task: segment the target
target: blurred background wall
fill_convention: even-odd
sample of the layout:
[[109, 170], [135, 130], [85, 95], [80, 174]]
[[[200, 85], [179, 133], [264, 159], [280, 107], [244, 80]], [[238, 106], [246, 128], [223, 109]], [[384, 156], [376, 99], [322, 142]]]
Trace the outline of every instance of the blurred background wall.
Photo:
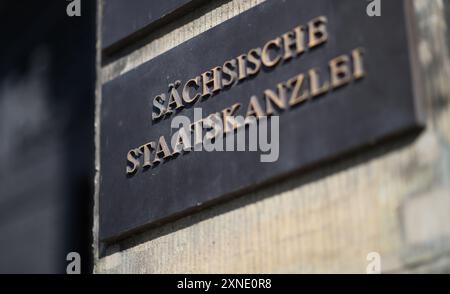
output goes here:
[[80, 253], [83, 272], [91, 272], [91, 201], [93, 190], [94, 139], [95, 31], [95, 1], [83, 1], [81, 17], [68, 17], [66, 13], [67, 1], [57, 0], [45, 1], [0, 1], [0, 27], [2, 39], [0, 49], [0, 273], [65, 273], [67, 263], [66, 256], [71, 250]]

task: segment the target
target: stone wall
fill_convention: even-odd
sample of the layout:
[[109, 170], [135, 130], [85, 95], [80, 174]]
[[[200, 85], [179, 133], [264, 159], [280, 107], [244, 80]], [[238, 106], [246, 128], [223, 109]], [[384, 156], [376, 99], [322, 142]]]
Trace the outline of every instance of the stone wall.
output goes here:
[[[193, 37], [258, 4], [263, 0], [234, 0], [230, 1], [211, 1], [195, 11], [149, 34], [141, 47], [106, 65], [100, 64], [101, 46], [98, 42], [96, 140], [96, 186], [94, 218], [94, 272], [99, 273], [366, 273], [367, 255], [371, 252], [380, 253], [382, 273], [411, 272], [450, 272], [450, 91], [449, 36], [450, 4], [442, 0], [414, 0], [417, 47], [419, 54], [418, 69], [422, 76], [416, 84], [424, 90], [420, 98], [426, 110], [426, 128], [418, 135], [407, 135], [397, 140], [321, 167], [307, 173], [299, 174], [236, 199], [129, 238], [106, 248], [98, 242], [98, 182], [101, 171], [98, 142], [100, 127], [98, 115], [101, 105], [101, 85]], [[101, 0], [98, 0], [98, 13], [101, 18]]]

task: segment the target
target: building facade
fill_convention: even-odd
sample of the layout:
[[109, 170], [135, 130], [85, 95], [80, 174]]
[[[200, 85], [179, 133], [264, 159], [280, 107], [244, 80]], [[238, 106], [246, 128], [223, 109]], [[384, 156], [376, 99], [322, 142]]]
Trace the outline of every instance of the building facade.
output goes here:
[[[410, 16], [406, 24], [411, 43], [403, 50], [410, 50], [416, 58], [411, 58], [412, 86], [418, 93], [417, 97], [423, 117], [421, 130], [404, 133], [375, 144], [320, 163], [309, 169], [292, 173], [244, 190], [232, 197], [150, 226], [146, 226], [116, 238], [100, 238], [101, 216], [108, 204], [101, 204], [102, 182], [109, 175], [104, 163], [108, 150], [102, 142], [106, 133], [105, 110], [123, 107], [134, 103], [131, 95], [123, 105], [111, 104], [111, 95], [105, 95], [105, 86], [121, 78], [126, 80], [146, 64], [159, 61], [184, 44], [194, 44], [210, 31], [227, 25], [230, 21], [263, 9], [269, 0], [176, 1], [166, 3], [159, 17], [148, 13], [146, 4], [140, 2], [135, 10], [129, 7], [118, 14], [119, 5], [113, 0], [98, 0], [97, 5], [97, 55], [95, 197], [93, 236], [94, 273], [414, 273], [450, 272], [450, 95], [450, 61], [449, 46], [450, 4], [442, 0], [418, 0], [406, 1]], [[381, 16], [368, 16], [366, 10], [347, 12], [338, 2], [329, 13], [328, 21], [350, 14], [381, 20], [391, 14], [387, 1], [381, 1]], [[225, 42], [247, 32], [244, 28], [224, 37]], [[396, 62], [400, 55], [384, 55], [386, 63]], [[317, 9], [308, 1], [302, 1], [305, 10]], [[166, 191], [155, 189], [150, 192], [165, 198]], [[175, 196], [181, 198], [190, 191], [179, 190]], [[183, 64], [164, 63], [165, 67], [183, 67]], [[399, 17], [398, 22], [389, 23], [393, 27], [404, 25]], [[147, 16], [141, 24], [137, 11]], [[173, 184], [173, 179], [168, 178], [164, 183], [167, 187]], [[376, 79], [382, 79], [384, 75], [375, 71]], [[187, 174], [185, 181], [189, 181], [196, 175]], [[278, 20], [272, 17], [266, 21], [276, 24]], [[117, 195], [118, 199], [131, 197], [131, 195]], [[283, 5], [292, 5], [292, 1], [282, 1]], [[319, 55], [318, 61], [329, 62]], [[371, 3], [362, 0], [364, 8]], [[126, 218], [134, 212], [124, 212]], [[116, 19], [112, 25], [108, 18]], [[259, 169], [253, 169], [251, 173], [258, 173]], [[122, 173], [125, 180], [125, 165]]]

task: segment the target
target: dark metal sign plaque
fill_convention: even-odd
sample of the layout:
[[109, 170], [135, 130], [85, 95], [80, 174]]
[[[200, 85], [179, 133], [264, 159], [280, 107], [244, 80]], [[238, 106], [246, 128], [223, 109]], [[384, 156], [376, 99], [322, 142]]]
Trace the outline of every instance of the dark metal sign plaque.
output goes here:
[[103, 6], [102, 25], [102, 47], [106, 48], [125, 38], [135, 35], [148, 27], [162, 21], [166, 18], [174, 18], [199, 4], [202, 0], [134, 0], [130, 1], [118, 0], [107, 0], [102, 2]]
[[[160, 224], [236, 195], [278, 177], [308, 168], [387, 138], [420, 128], [421, 122], [414, 91], [412, 60], [414, 55], [409, 44], [408, 21], [408, 1], [383, 1], [382, 17], [369, 17], [366, 13], [367, 1], [341, 0], [287, 0], [283, 1], [268, 1], [196, 37], [104, 85], [101, 118], [100, 235], [102, 241], [109, 242], [141, 229]], [[258, 118], [270, 115], [279, 119], [279, 149], [277, 161], [261, 162], [261, 152], [184, 151], [169, 143], [175, 131], [170, 127], [174, 119], [185, 116], [195, 121], [194, 115], [197, 108], [202, 110], [203, 118], [216, 113], [222, 118], [227, 114], [239, 114], [246, 118]]]

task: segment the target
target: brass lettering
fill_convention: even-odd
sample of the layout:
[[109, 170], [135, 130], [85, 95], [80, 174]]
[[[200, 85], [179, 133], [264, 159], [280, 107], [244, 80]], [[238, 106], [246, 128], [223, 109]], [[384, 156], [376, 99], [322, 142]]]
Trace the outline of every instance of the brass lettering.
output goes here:
[[320, 16], [308, 22], [309, 38], [309, 48], [313, 48], [318, 46], [324, 43], [328, 40], [327, 21], [327, 18], [324, 16]]
[[139, 152], [144, 155], [144, 157], [143, 168], [147, 168], [152, 166], [151, 159], [151, 154], [152, 150], [155, 150], [155, 142], [152, 142], [148, 143], [139, 147]]
[[245, 54], [243, 54], [237, 57], [238, 65], [238, 80], [241, 81], [247, 78], [246, 65], [247, 55]]
[[252, 67], [247, 67], [247, 72], [248, 76], [252, 76], [258, 74], [261, 68], [261, 48], [256, 48], [251, 50], [250, 50], [247, 57], [247, 60], [251, 66]]
[[[203, 87], [203, 91], [202, 96], [204, 98], [211, 96], [212, 94], [221, 90], [221, 69], [223, 69], [219, 66], [220, 67], [215, 67], [212, 71], [208, 71], [202, 74]], [[213, 88], [211, 93], [211, 91], [210, 86], [214, 87]]]
[[[150, 142], [128, 152], [126, 170], [127, 175], [133, 175], [140, 167], [147, 168], [183, 152], [189, 152], [193, 148], [189, 135], [194, 134], [194, 146], [203, 145], [203, 129], [212, 129], [204, 139], [211, 140], [222, 134], [230, 133], [241, 127], [256, 121], [262, 117], [272, 115], [277, 111], [281, 112], [308, 100], [325, 94], [350, 83], [352, 79], [357, 80], [363, 78], [366, 74], [363, 62], [364, 52], [363, 48], [356, 48], [349, 54], [339, 56], [329, 61], [327, 75], [322, 76], [319, 68], [310, 68], [307, 72], [298, 74], [287, 81], [277, 84], [275, 89], [265, 89], [261, 101], [254, 95], [250, 97], [244, 123], [236, 120], [235, 115], [241, 107], [241, 103], [236, 103], [231, 106], [197, 121], [191, 124], [189, 129], [180, 128], [172, 137], [171, 146], [168, 145], [165, 136], [160, 136], [158, 141]], [[244, 54], [224, 62], [222, 66], [217, 66], [186, 82], [181, 90], [181, 81], [170, 84], [168, 93], [157, 95], [153, 100], [152, 120], [156, 120], [188, 105], [196, 103], [200, 97], [206, 98], [215, 94], [225, 87], [229, 87], [250, 77], [258, 75], [261, 71], [262, 65], [266, 68], [273, 68], [283, 61], [287, 61], [323, 44], [328, 41], [329, 35], [327, 27], [328, 21], [325, 16], [320, 16], [313, 19], [304, 26], [300, 25], [276, 38], [269, 41], [262, 47], [254, 48]], [[263, 108], [260, 103], [265, 103]], [[139, 160], [142, 155], [144, 160]]]
[[202, 135], [203, 119], [202, 119], [195, 122], [190, 125], [190, 130], [194, 132], [194, 146], [198, 146], [202, 144], [203, 140]]
[[356, 80], [360, 79], [365, 76], [365, 72], [363, 64], [363, 49], [361, 48], [357, 48], [352, 51], [353, 67], [353, 75]]
[[175, 143], [174, 151], [172, 155], [178, 154], [182, 152], [180, 151], [188, 152], [190, 151], [192, 147], [191, 145], [190, 138], [187, 134], [185, 130], [185, 128], [180, 128], [177, 135]]
[[316, 97], [326, 93], [329, 89], [329, 83], [330, 82], [326, 81], [321, 85], [320, 84], [319, 69], [315, 68], [309, 70], [309, 75], [310, 85], [311, 95], [312, 97]]
[[[288, 60], [295, 56], [299, 55], [299, 54], [303, 53], [305, 49], [304, 44], [304, 29], [302, 26], [298, 26], [292, 31], [286, 33], [282, 35], [284, 47], [284, 54], [283, 58], [284, 60]], [[293, 53], [293, 49], [295, 49], [295, 55]]]
[[156, 149], [155, 158], [153, 162], [153, 164], [160, 162], [163, 159], [169, 159], [167, 158], [171, 157], [171, 153], [164, 136], [161, 136], [158, 141], [158, 144]]
[[221, 114], [219, 113], [214, 113], [210, 115], [204, 120], [203, 127], [208, 128], [212, 129], [212, 130], [206, 133], [205, 138], [206, 140], [210, 141], [216, 138], [221, 134], [222, 134], [222, 128], [223, 122], [221, 118]]
[[153, 108], [157, 110], [157, 112], [153, 111], [152, 114], [152, 120], [156, 120], [160, 118], [160, 117], [164, 115], [166, 110], [164, 104], [166, 99], [166, 95], [164, 94], [160, 94], [153, 99]]
[[[266, 43], [262, 50], [261, 59], [264, 66], [269, 68], [272, 67], [276, 66], [280, 61], [282, 57], [280, 52], [282, 40], [279, 36], [279, 38], [274, 39]], [[276, 48], [278, 52], [279, 51], [277, 55], [272, 59], [270, 55], [270, 51], [272, 48]]]
[[197, 78], [191, 79], [185, 84], [185, 85], [182, 92], [182, 95], [184, 102], [188, 104], [195, 103], [195, 102], [200, 96], [199, 92], [198, 94], [197, 92], [194, 97], [190, 97], [191, 93], [190, 89], [195, 88], [193, 89], [198, 90], [200, 86], [200, 77], [195, 77]]
[[264, 116], [265, 116], [264, 112], [256, 96], [252, 96], [249, 103], [248, 108], [246, 115], [246, 117], [250, 117], [253, 116], [257, 118], [258, 119]]
[[296, 43], [297, 55], [298, 55], [302, 54], [305, 50], [305, 28], [302, 26], [297, 26], [294, 30], [296, 38]]
[[[140, 163], [138, 159], [137, 159], [139, 156], [139, 150], [137, 149], [133, 149], [129, 151], [127, 155], [127, 164], [126, 171], [127, 175], [129, 175], [133, 174], [138, 170]], [[133, 154], [134, 152], [134, 156]], [[131, 163], [131, 167], [130, 165]]]
[[291, 107], [297, 105], [301, 103], [309, 98], [309, 94], [308, 90], [304, 90], [303, 94], [301, 91], [302, 87], [304, 83], [305, 78], [305, 74], [300, 74], [295, 77], [291, 79], [287, 82], [288, 86], [293, 89], [292, 90], [291, 97], [290, 96], [289, 104]]
[[228, 87], [235, 83], [238, 77], [236, 70], [237, 64], [236, 66], [236, 61], [237, 60], [233, 59], [232, 60], [226, 61], [223, 66], [222, 71], [222, 83], [223, 87]]
[[[234, 130], [235, 129], [240, 127], [237, 123], [233, 118], [234, 115], [241, 105], [240, 103], [236, 103], [231, 106], [232, 107], [227, 108], [222, 111], [223, 123], [224, 129], [223, 127], [224, 133], [227, 133]], [[230, 122], [232, 126], [230, 129]]]
[[168, 109], [167, 113], [171, 113], [172, 111], [172, 109], [179, 109], [184, 107], [184, 105], [182, 103], [181, 98], [179, 94], [177, 89], [181, 84], [181, 82], [180, 81], [176, 81], [175, 83], [169, 85], [169, 89], [170, 93], [169, 96]]
[[350, 62], [350, 58], [346, 55], [341, 55], [331, 60], [329, 64], [330, 68], [331, 84], [333, 88], [338, 88], [350, 82], [352, 77], [351, 78], [352, 74], [351, 71], [349, 64]]
[[269, 116], [273, 114], [274, 113], [274, 109], [273, 104], [279, 109], [284, 110], [286, 107], [286, 95], [285, 86], [281, 83], [280, 82], [277, 86], [278, 95], [273, 91], [269, 89], [268, 89], [264, 91], [264, 95], [266, 100], [266, 114]]

